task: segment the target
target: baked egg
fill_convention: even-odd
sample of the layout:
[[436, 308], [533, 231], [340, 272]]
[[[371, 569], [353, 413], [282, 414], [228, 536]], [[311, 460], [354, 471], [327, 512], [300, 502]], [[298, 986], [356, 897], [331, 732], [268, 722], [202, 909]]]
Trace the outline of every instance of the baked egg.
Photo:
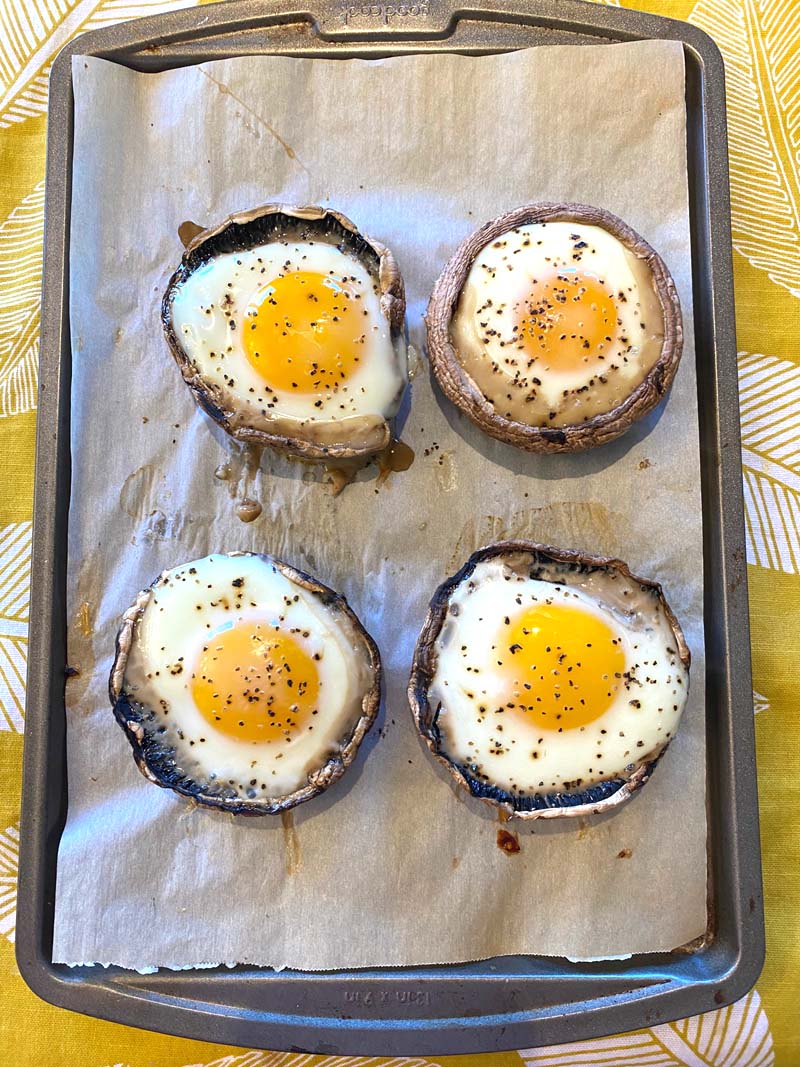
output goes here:
[[432, 368], [445, 394], [488, 434], [530, 451], [572, 451], [613, 440], [665, 396], [677, 368], [682, 348], [681, 312], [675, 285], [662, 260], [643, 238], [610, 212], [585, 206], [540, 204], [524, 207], [491, 221], [470, 236], [455, 253], [436, 284], [426, 316]]
[[350, 458], [375, 455], [390, 444], [392, 423], [409, 379], [404, 331], [405, 298], [402, 277], [389, 249], [363, 236], [345, 216], [325, 208], [271, 205], [228, 218], [217, 228], [200, 232], [191, 241], [163, 296], [162, 317], [168, 345], [198, 403], [238, 441], [271, 446], [308, 459]]
[[380, 701], [381, 667], [378, 649], [344, 599], [309, 576], [270, 556], [247, 553], [218, 553], [164, 571], [123, 616], [109, 687], [115, 716], [129, 738], [138, 767], [150, 780], [206, 804], [239, 814], [272, 813], [289, 808], [320, 793], [343, 774], [377, 715]]
[[417, 726], [432, 752], [468, 791], [520, 817], [586, 814], [604, 810], [626, 799], [647, 780], [678, 727], [688, 694], [690, 656], [683, 634], [657, 583], [634, 576], [621, 561], [556, 549], [524, 541], [508, 541], [482, 548], [435, 593], [415, 653], [408, 695]]

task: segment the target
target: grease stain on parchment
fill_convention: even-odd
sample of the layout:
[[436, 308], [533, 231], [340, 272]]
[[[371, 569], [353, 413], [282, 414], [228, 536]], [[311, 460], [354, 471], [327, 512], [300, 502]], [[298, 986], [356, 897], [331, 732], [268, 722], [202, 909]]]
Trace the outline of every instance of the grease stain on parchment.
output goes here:
[[498, 828], [496, 838], [497, 847], [507, 855], [511, 855], [518, 854], [521, 850], [519, 838], [517, 834], [504, 828]]
[[441, 491], [445, 493], [455, 491], [458, 487], [458, 480], [453, 450], [447, 450], [439, 456], [434, 470], [438, 486]]
[[422, 356], [418, 350], [413, 344], [408, 344], [407, 351], [408, 377], [409, 382], [413, 382], [424, 366], [424, 361]]
[[293, 161], [309, 175], [308, 169], [299, 158], [293, 148], [264, 117], [257, 112], [227, 85], [216, 78], [201, 66], [198, 68], [201, 74], [214, 84], [222, 95], [229, 96], [265, 129], [282, 148], [289, 159]]
[[161, 497], [164, 495], [160, 477], [154, 464], [145, 464], [132, 472], [123, 482], [119, 495], [120, 508], [135, 524], [131, 538], [131, 544], [152, 544], [162, 541], [182, 540], [188, 524], [195, 521], [180, 511], [170, 512]]
[[404, 472], [410, 469], [415, 459], [415, 451], [404, 441], [393, 438], [385, 449], [374, 457], [378, 468], [378, 475], [376, 484], [379, 486], [385, 483], [390, 474]]
[[234, 513], [244, 523], [248, 524], [259, 518], [263, 511], [263, 506], [259, 498], [259, 478], [264, 450], [264, 446], [253, 443], [237, 444], [231, 450], [227, 460], [216, 467], [214, 471], [214, 478], [227, 488], [228, 496], [234, 503]]
[[178, 226], [178, 238], [186, 248], [196, 236], [204, 231], [204, 227], [190, 220], [186, 220]]
[[292, 811], [281, 811], [281, 818], [284, 837], [286, 864], [286, 872], [288, 876], [294, 875], [302, 866], [302, 859], [299, 839], [295, 825]]
[[151, 544], [161, 541], [182, 540], [187, 521], [182, 513], [167, 514], [157, 507], [147, 516], [141, 531], [142, 540], [147, 544]]
[[334, 463], [329, 463], [325, 465], [326, 484], [330, 486], [331, 493], [334, 497], [338, 496], [346, 487], [354, 482], [360, 470], [364, 468], [366, 464], [362, 458], [352, 460], [341, 460]]
[[144, 515], [151, 499], [155, 475], [155, 468], [153, 464], [145, 464], [134, 471], [126, 478], [120, 491], [119, 500], [121, 509], [131, 518], [135, 520], [141, 519]]
[[88, 688], [96, 669], [96, 656], [94, 646], [95, 620], [95, 599], [94, 582], [96, 567], [94, 560], [90, 558], [83, 562], [78, 571], [74, 594], [74, 602], [77, 606], [68, 624], [67, 651], [69, 672], [66, 681], [66, 693], [69, 705], [74, 709], [81, 707]]
[[462, 528], [449, 561], [449, 573], [453, 573], [460, 568], [474, 551], [481, 547], [501, 540], [528, 540], [544, 545], [602, 555], [619, 555], [622, 549], [617, 531], [625, 528], [622, 516], [598, 502], [576, 502], [566, 501], [518, 510], [507, 518], [490, 515], [471, 518]]

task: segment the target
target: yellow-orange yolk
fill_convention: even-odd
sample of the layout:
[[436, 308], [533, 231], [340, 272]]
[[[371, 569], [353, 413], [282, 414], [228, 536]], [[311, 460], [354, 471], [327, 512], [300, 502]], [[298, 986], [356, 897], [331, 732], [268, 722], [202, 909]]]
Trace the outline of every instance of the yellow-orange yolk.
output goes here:
[[498, 632], [496, 647], [500, 670], [503, 678], [505, 703], [509, 710], [522, 715], [534, 726], [552, 730], [568, 730], [589, 724], [602, 716], [611, 705], [622, 682], [622, 675], [625, 670], [625, 656], [621, 641], [603, 620], [580, 608], [561, 604], [537, 604], [514, 618]]
[[261, 623], [239, 623], [216, 634], [204, 645], [191, 680], [192, 697], [200, 713], [213, 728], [232, 738], [254, 742], [283, 741], [307, 729], [316, 713], [320, 682], [316, 663], [289, 634]]
[[544, 365], [554, 372], [570, 372], [587, 367], [596, 368], [600, 374], [617, 334], [617, 310], [612, 296], [600, 279], [591, 274], [563, 270], [537, 278], [525, 299], [518, 305], [515, 336], [529, 357], [544, 361]]
[[317, 272], [297, 271], [275, 278], [257, 293], [248, 305], [243, 323], [243, 344], [248, 361], [269, 386], [276, 390], [305, 394], [336, 391], [357, 369], [363, 355], [365, 334], [363, 304], [351, 286]]

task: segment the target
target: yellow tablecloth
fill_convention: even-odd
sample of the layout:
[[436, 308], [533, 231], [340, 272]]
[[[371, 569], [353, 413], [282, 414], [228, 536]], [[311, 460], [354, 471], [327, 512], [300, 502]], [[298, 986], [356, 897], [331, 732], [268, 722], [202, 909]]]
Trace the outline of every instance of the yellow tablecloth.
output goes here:
[[[800, 986], [800, 837], [794, 823], [800, 797], [800, 727], [793, 698], [800, 667], [800, 132], [800, 0], [627, 0], [627, 6], [691, 21], [713, 35], [723, 52], [727, 66], [735, 274], [753, 656], [767, 928], [767, 963], [755, 990], [732, 1008], [624, 1036], [547, 1049], [459, 1059], [464, 1064], [575, 1066], [582, 1064], [715, 1067], [799, 1067], [800, 1029], [795, 993]], [[333, 1065], [335, 1059], [238, 1050], [146, 1033], [68, 1013], [40, 1002], [22, 982], [13, 959], [25, 668], [27, 646], [34, 442], [48, 66], [61, 45], [74, 34], [131, 17], [188, 6], [193, 0], [0, 0], [0, 1064], [21, 1067], [292, 1067], [313, 1063]], [[423, 1066], [424, 1060], [351, 1060], [353, 1067], [390, 1063]]]

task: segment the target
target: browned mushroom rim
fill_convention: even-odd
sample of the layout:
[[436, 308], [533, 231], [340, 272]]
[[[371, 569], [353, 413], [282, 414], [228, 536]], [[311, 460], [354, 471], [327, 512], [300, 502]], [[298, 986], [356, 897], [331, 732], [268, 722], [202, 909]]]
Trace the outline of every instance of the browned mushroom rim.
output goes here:
[[197, 781], [182, 770], [173, 746], [163, 740], [154, 728], [155, 713], [139, 701], [126, 688], [126, 671], [130, 654], [142, 617], [157, 587], [171, 574], [173, 569], [162, 572], [149, 587], [140, 592], [133, 604], [124, 614], [116, 639], [115, 654], [109, 680], [109, 694], [115, 718], [127, 736], [138, 768], [149, 781], [187, 797], [202, 805], [241, 815], [275, 814], [289, 809], [321, 793], [340, 778], [355, 758], [361, 743], [377, 717], [381, 701], [382, 670], [379, 652], [375, 643], [350, 607], [345, 598], [306, 573], [273, 557], [251, 552], [229, 552], [229, 557], [253, 557], [273, 566], [293, 584], [310, 592], [324, 605], [343, 620], [364, 657], [369, 673], [369, 685], [362, 695], [359, 716], [336, 752], [309, 773], [306, 784], [289, 793], [248, 798], [238, 794], [226, 784]]
[[[668, 391], [680, 360], [683, 338], [680, 304], [675, 284], [662, 259], [643, 237], [615, 215], [603, 209], [575, 203], [542, 203], [523, 206], [489, 221], [465, 239], [447, 264], [435, 285], [426, 314], [428, 344], [432, 368], [442, 391], [466, 415], [487, 434], [528, 451], [543, 452], [563, 452], [576, 451], [612, 440], [654, 407]], [[451, 327], [461, 293], [475, 259], [484, 248], [517, 227], [548, 222], [572, 222], [600, 227], [619, 240], [630, 253], [649, 268], [663, 318], [663, 340], [658, 358], [642, 380], [611, 410], [593, 415], [584, 421], [556, 426], [527, 423], [503, 414], [484, 394], [463, 365], [451, 336]]]
[[489, 783], [474, 774], [467, 764], [451, 759], [443, 749], [443, 740], [437, 721], [440, 709], [428, 698], [437, 668], [437, 641], [450, 609], [451, 598], [456, 589], [469, 580], [479, 563], [500, 559], [522, 576], [552, 581], [552, 565], [583, 575], [613, 571], [638, 586], [658, 603], [672, 631], [681, 663], [688, 669], [690, 662], [690, 652], [679, 624], [668, 604], [659, 583], [634, 575], [622, 560], [544, 545], [526, 540], [509, 540], [495, 543], [477, 550], [457, 573], [441, 584], [434, 594], [416, 646], [408, 688], [408, 699], [419, 732], [432, 754], [459, 785], [476, 798], [503, 809], [511, 816], [526, 819], [581, 816], [610, 810], [626, 800], [647, 781], [667, 746], [640, 759], [630, 773], [591, 785], [543, 794], [518, 794]]
[[[316, 206], [293, 206], [281, 204], [268, 204], [256, 208], [230, 215], [215, 227], [200, 231], [194, 236], [185, 249], [180, 265], [171, 278], [165, 294], [162, 315], [165, 326], [169, 323], [168, 304], [173, 286], [181, 281], [185, 276], [216, 257], [241, 251], [260, 245], [289, 240], [296, 241], [323, 240], [343, 251], [350, 251], [366, 264], [370, 264], [377, 277], [379, 273], [382, 256], [393, 263], [395, 259], [388, 250], [360, 233], [354, 223], [343, 214], [332, 209]], [[385, 287], [395, 280], [387, 277]]]
[[[272, 448], [308, 460], [329, 460], [370, 457], [388, 446], [392, 435], [388, 419], [376, 416], [352, 418], [344, 431], [340, 424], [313, 417], [300, 421], [243, 412], [228, 388], [204, 375], [185, 351], [174, 325], [172, 313], [175, 295], [191, 275], [213, 259], [266, 244], [290, 241], [327, 243], [360, 261], [377, 282], [381, 313], [388, 324], [393, 344], [398, 352], [404, 347], [405, 292], [402, 276], [392, 252], [381, 243], [366, 236], [344, 214], [325, 207], [269, 204], [226, 217], [218, 226], [198, 232], [187, 245], [179, 265], [170, 278], [161, 303], [161, 317], [167, 345], [198, 405], [238, 441]], [[346, 433], [345, 439], [338, 439], [338, 432]], [[402, 388], [396, 399], [399, 407]]]

